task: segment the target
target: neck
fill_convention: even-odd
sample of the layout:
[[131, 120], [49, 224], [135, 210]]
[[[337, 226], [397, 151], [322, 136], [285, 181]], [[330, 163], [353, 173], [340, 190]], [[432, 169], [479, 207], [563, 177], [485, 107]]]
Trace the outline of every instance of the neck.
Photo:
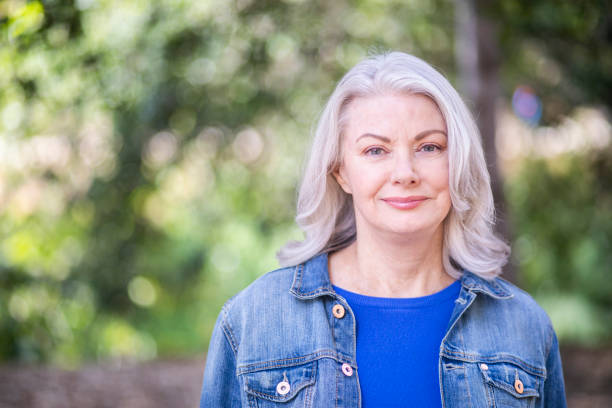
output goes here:
[[337, 252], [330, 255], [329, 262], [330, 278], [333, 284], [347, 290], [371, 296], [388, 297], [415, 297], [424, 296], [437, 292], [452, 283], [455, 280], [444, 271], [442, 260], [443, 229], [441, 225], [435, 232], [428, 234], [423, 233], [415, 237], [410, 237], [399, 240], [395, 237], [386, 237], [370, 233], [358, 233], [356, 241], [349, 246]]

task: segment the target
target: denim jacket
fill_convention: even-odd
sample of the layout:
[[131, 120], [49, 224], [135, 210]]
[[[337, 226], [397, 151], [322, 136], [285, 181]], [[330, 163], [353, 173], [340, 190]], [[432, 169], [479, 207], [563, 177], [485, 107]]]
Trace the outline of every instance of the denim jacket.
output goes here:
[[[356, 361], [356, 327], [354, 315], [346, 301], [333, 290], [329, 279], [327, 254], [321, 254], [300, 265], [279, 269], [264, 275], [225, 304], [217, 320], [210, 343], [204, 376], [200, 407], [361, 407], [359, 368]], [[439, 364], [440, 397], [443, 407], [566, 407], [564, 382], [557, 338], [547, 315], [528, 294], [502, 279], [487, 281], [465, 270], [460, 280], [462, 287], [440, 347]], [[414, 387], [414, 392], [419, 392], [418, 385], [406, 384]], [[346, 313], [337, 313], [340, 304]]]

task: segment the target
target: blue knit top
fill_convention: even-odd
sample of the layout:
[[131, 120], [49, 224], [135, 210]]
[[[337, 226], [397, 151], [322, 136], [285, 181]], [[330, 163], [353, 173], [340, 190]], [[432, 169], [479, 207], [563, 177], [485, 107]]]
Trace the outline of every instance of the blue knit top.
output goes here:
[[460, 291], [461, 284], [458, 280], [437, 293], [426, 296], [414, 298], [390, 298], [372, 297], [350, 292], [335, 286], [334, 290], [347, 301], [356, 318], [357, 338], [356, 353], [363, 408], [386, 407], [441, 407], [441, 398], [439, 382], [439, 348], [446, 331], [454, 305]]

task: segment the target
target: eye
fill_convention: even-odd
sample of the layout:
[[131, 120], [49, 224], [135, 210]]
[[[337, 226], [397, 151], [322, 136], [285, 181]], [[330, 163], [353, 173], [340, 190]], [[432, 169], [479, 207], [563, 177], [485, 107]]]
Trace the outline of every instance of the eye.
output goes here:
[[385, 153], [384, 149], [380, 147], [372, 147], [368, 149], [364, 152], [367, 155], [373, 156], [377, 156], [381, 155]]
[[424, 144], [419, 150], [424, 152], [431, 153], [437, 152], [442, 150], [438, 145], [432, 144]]

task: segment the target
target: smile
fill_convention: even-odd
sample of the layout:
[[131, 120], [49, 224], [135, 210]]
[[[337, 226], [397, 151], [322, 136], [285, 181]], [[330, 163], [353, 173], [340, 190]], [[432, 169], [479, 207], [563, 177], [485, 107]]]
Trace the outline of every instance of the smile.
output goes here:
[[391, 197], [383, 199], [386, 203], [393, 207], [397, 209], [406, 210], [415, 208], [429, 198], [422, 196], [412, 196], [410, 197]]

